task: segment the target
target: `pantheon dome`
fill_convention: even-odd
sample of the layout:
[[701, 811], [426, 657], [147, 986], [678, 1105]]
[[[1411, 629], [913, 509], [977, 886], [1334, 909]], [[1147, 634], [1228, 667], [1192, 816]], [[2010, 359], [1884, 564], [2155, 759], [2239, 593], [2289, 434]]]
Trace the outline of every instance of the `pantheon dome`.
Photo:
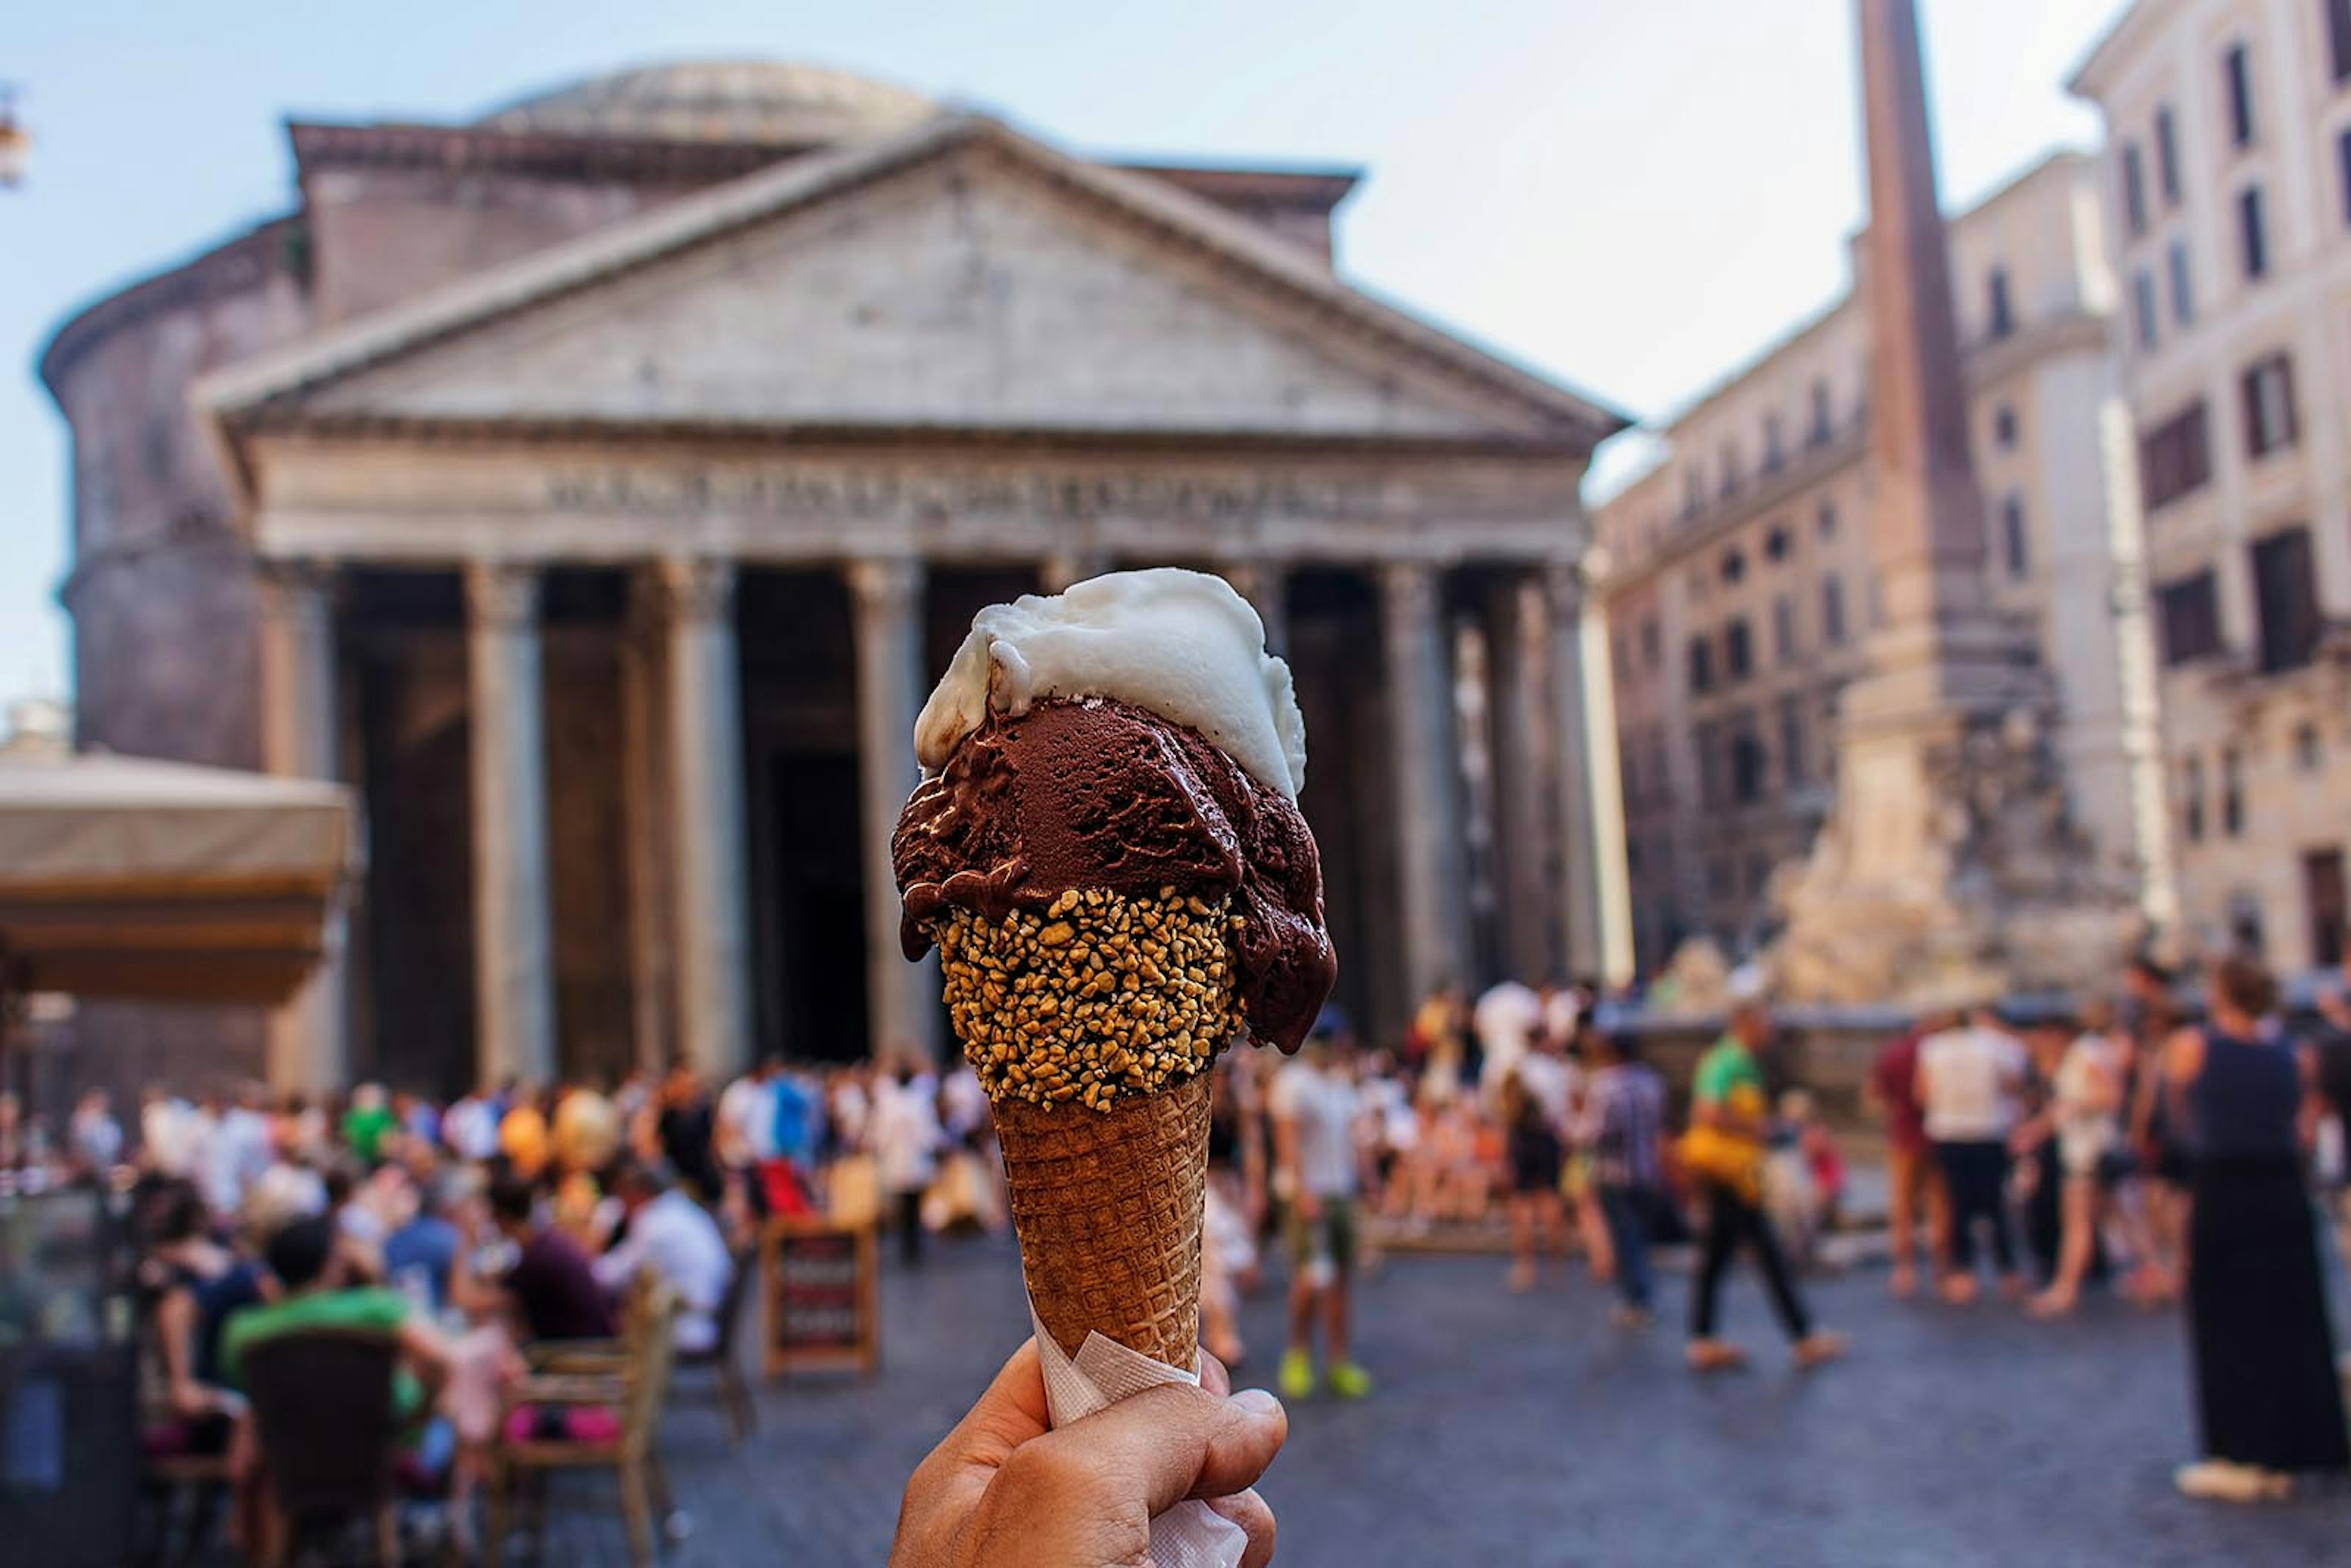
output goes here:
[[799, 144], [859, 140], [888, 133], [938, 113], [935, 102], [909, 89], [849, 72], [803, 63], [754, 59], [715, 59], [665, 63], [592, 77], [528, 97], [486, 116], [479, 124], [503, 131], [656, 141]]

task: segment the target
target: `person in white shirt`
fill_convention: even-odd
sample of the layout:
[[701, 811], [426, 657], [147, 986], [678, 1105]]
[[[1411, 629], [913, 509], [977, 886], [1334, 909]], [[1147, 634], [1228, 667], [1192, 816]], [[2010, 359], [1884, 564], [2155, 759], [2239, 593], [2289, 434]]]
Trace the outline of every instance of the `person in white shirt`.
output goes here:
[[498, 1145], [498, 1113], [488, 1094], [476, 1089], [451, 1104], [442, 1118], [442, 1138], [462, 1162], [483, 1163], [496, 1155]]
[[123, 1141], [122, 1129], [111, 1113], [109, 1095], [104, 1089], [93, 1089], [84, 1093], [72, 1114], [68, 1133], [70, 1151], [78, 1163], [94, 1174], [103, 1175], [120, 1162]]
[[1495, 985], [1479, 997], [1471, 1013], [1471, 1028], [1480, 1047], [1479, 1089], [1489, 1107], [1499, 1106], [1503, 1083], [1546, 1030], [1543, 1000], [1532, 988], [1511, 979]]
[[1350, 1286], [1357, 1250], [1353, 1205], [1357, 1184], [1355, 1124], [1360, 1103], [1343, 1041], [1317, 1034], [1273, 1077], [1267, 1103], [1274, 1131], [1277, 1192], [1285, 1202], [1286, 1228], [1293, 1272], [1289, 1304], [1289, 1343], [1279, 1372], [1280, 1391], [1288, 1398], [1306, 1397], [1316, 1388], [1311, 1341], [1319, 1306], [1331, 1388], [1343, 1397], [1360, 1398], [1370, 1392], [1370, 1377], [1350, 1356]]
[[781, 1064], [772, 1057], [762, 1061], [753, 1071], [729, 1083], [722, 1092], [716, 1107], [716, 1154], [729, 1172], [746, 1171], [776, 1157], [776, 1082]]
[[903, 1061], [892, 1076], [878, 1081], [867, 1124], [868, 1142], [878, 1166], [880, 1184], [894, 1204], [902, 1260], [917, 1267], [922, 1260], [921, 1197], [936, 1176], [938, 1155], [946, 1137], [936, 1110], [935, 1079]]
[[648, 1268], [677, 1294], [680, 1306], [674, 1331], [674, 1343], [680, 1352], [697, 1353], [714, 1349], [722, 1335], [718, 1315], [737, 1266], [713, 1216], [655, 1169], [630, 1161], [615, 1173], [611, 1185], [627, 1218], [623, 1237], [592, 1262], [593, 1271], [605, 1289], [618, 1295], [639, 1271]]
[[1990, 1227], [1992, 1255], [2004, 1295], [2015, 1299], [2022, 1289], [2004, 1207], [2009, 1159], [2008, 1137], [2017, 1119], [2016, 1096], [2027, 1071], [2028, 1058], [2022, 1041], [2005, 1029], [1990, 1007], [1978, 1007], [1962, 1023], [1927, 1037], [1920, 1044], [1916, 1085], [1926, 1132], [1949, 1189], [1952, 1218], [1942, 1293], [1954, 1305], [1970, 1304], [1977, 1296], [1975, 1229], [1979, 1222]]
[[249, 1082], [239, 1089], [235, 1101], [221, 1113], [206, 1153], [204, 1184], [215, 1213], [237, 1213], [250, 1191], [270, 1167], [274, 1158], [265, 1089]]

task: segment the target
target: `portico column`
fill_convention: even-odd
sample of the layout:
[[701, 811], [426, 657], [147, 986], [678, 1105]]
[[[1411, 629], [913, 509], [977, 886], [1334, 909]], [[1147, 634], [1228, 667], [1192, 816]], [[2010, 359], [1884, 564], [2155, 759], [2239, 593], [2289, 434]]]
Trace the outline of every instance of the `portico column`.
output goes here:
[[1553, 853], [1539, 738], [1545, 728], [1536, 715], [1536, 682], [1528, 678], [1529, 617], [1525, 601], [1531, 586], [1524, 574], [1513, 571], [1490, 583], [1483, 607], [1497, 833], [1495, 868], [1501, 915], [1500, 956], [1510, 977], [1539, 985], [1556, 965], [1556, 948], [1545, 885]]
[[1581, 566], [1562, 562], [1545, 569], [1551, 685], [1557, 717], [1559, 821], [1566, 895], [1567, 959], [1573, 977], [1594, 977], [1614, 986], [1632, 978], [1634, 956], [1620, 768], [1604, 612]]
[[919, 775], [913, 753], [913, 731], [922, 698], [923, 565], [914, 559], [852, 561], [846, 570], [855, 613], [862, 861], [869, 1006], [869, 1047], [877, 1061], [910, 1045], [934, 1060], [938, 1052], [938, 984], [935, 955], [919, 965], [905, 962], [899, 940], [901, 907], [895, 886], [890, 841], [898, 815]]
[[[266, 771], [281, 777], [334, 779], [339, 772], [337, 688], [331, 569], [309, 560], [266, 563], [260, 580], [260, 674], [263, 762]], [[266, 1075], [274, 1092], [314, 1093], [344, 1087], [350, 1072], [345, 959], [346, 890], [339, 887], [329, 901], [319, 962], [295, 998], [272, 1011], [267, 1032]]]
[[1287, 656], [1288, 631], [1286, 609], [1289, 571], [1285, 562], [1254, 559], [1227, 562], [1220, 567], [1220, 574], [1257, 612], [1264, 628], [1267, 651], [1279, 656]]
[[477, 1059], [479, 1077], [493, 1082], [511, 1077], [544, 1083], [556, 1072], [540, 644], [538, 628], [539, 578], [535, 566], [476, 561], [466, 568], [476, 966]]
[[1458, 764], [1459, 749], [1449, 679], [1438, 570], [1426, 563], [1399, 563], [1382, 566], [1379, 576], [1395, 779], [1403, 970], [1409, 1007], [1447, 981], [1467, 984], [1468, 921]]
[[733, 563], [726, 560], [671, 559], [658, 566], [667, 608], [670, 741], [675, 885], [678, 1037], [683, 1059], [707, 1079], [730, 1078], [750, 1063], [751, 1036], [743, 738]]

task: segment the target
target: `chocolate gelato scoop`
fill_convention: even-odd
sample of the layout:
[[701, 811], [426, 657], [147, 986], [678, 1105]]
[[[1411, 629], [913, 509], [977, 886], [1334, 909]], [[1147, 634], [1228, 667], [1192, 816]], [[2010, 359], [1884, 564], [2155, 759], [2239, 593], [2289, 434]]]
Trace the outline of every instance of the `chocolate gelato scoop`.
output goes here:
[[1302, 1040], [1335, 979], [1336, 959], [1324, 929], [1319, 853], [1300, 810], [1287, 796], [1263, 786], [1196, 731], [1115, 698], [1039, 701], [1018, 717], [991, 712], [956, 746], [944, 768], [919, 787], [904, 810], [893, 840], [893, 868], [904, 907], [901, 936], [909, 958], [922, 956], [943, 911], [962, 906], [998, 922], [1017, 908], [1042, 912], [1071, 890], [1230, 898], [1235, 997], [1256, 1036], [1290, 1051]]

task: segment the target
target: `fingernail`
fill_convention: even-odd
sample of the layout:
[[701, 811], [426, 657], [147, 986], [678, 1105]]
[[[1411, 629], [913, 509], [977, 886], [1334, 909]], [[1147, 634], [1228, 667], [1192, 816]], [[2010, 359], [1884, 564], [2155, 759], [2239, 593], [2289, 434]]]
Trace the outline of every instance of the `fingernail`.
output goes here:
[[1229, 1403], [1254, 1416], [1263, 1417], [1278, 1414], [1282, 1407], [1277, 1397], [1269, 1391], [1261, 1388], [1248, 1388], [1229, 1396]]

